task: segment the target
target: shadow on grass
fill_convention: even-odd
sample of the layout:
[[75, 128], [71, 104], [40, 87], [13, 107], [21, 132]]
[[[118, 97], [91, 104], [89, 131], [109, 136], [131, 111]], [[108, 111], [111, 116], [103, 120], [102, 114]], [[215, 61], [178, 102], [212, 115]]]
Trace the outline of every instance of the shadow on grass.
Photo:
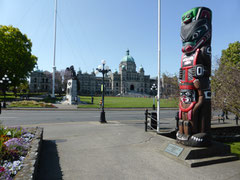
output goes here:
[[40, 159], [39, 166], [36, 179], [39, 180], [61, 180], [63, 175], [61, 170], [57, 148], [56, 142], [53, 140], [43, 140], [42, 145]]

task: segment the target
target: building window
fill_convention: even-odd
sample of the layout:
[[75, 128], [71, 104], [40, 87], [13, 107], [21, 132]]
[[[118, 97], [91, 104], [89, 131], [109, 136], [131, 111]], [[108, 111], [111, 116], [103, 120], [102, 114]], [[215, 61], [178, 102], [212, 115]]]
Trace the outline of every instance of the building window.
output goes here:
[[118, 87], [118, 83], [116, 83], [116, 87]]

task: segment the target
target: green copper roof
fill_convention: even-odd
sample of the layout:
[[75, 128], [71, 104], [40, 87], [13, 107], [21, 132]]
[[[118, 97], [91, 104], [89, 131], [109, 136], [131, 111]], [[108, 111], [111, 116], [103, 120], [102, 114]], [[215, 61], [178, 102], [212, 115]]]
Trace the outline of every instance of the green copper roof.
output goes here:
[[129, 50], [126, 51], [126, 57], [125, 55], [122, 59], [122, 61], [128, 62], [131, 61], [129, 62], [134, 62], [134, 58], [129, 54]]

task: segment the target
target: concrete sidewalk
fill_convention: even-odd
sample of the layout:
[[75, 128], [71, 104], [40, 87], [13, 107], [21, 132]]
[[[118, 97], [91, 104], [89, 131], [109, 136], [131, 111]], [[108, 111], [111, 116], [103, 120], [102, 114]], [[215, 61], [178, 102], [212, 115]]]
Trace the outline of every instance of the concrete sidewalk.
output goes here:
[[76, 110], [77, 109], [77, 105], [73, 105], [63, 104], [52, 104], [55, 106], [59, 109], [69, 109]]
[[39, 175], [39, 179], [55, 179], [74, 180], [78, 179], [95, 180], [120, 180], [125, 179], [130, 180], [137, 179], [144, 180], [148, 179], [152, 180], [181, 179], [199, 179], [210, 180], [214, 179], [221, 180], [240, 180], [240, 161], [235, 161], [226, 163], [218, 164], [195, 168], [189, 168], [168, 158], [161, 154], [159, 148], [163, 140], [156, 133], [148, 132], [144, 132], [144, 125], [142, 121], [137, 120], [122, 123], [115, 121], [108, 121], [108, 124], [101, 124], [98, 122], [79, 122], [69, 123], [47, 124], [40, 124], [39, 126], [44, 127], [44, 139], [42, 155], [40, 163]]

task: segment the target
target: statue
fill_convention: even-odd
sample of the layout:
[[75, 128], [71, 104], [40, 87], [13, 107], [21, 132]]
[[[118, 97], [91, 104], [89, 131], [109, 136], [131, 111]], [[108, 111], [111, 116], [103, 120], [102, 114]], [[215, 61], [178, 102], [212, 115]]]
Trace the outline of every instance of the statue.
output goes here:
[[74, 66], [69, 66], [71, 67], [66, 68], [66, 70], [71, 72], [71, 80], [70, 78], [67, 82], [67, 86], [66, 97], [68, 104], [77, 104], [78, 102], [78, 94], [77, 96], [78, 86], [79, 82], [78, 82], [76, 73], [74, 69]]
[[74, 66], [73, 65], [67, 68], [66, 69], [66, 70], [71, 72], [71, 78], [75, 80], [77, 79], [77, 77], [76, 73], [74, 69]]
[[176, 138], [179, 143], [189, 146], [209, 146], [211, 143], [210, 129], [211, 123], [211, 95], [210, 82], [209, 78], [211, 74], [211, 36], [212, 30], [211, 23], [212, 15], [211, 10], [205, 7], [196, 7], [183, 14], [181, 28], [182, 50], [181, 66], [179, 76], [180, 99], [179, 106], [179, 129], [176, 135]]

